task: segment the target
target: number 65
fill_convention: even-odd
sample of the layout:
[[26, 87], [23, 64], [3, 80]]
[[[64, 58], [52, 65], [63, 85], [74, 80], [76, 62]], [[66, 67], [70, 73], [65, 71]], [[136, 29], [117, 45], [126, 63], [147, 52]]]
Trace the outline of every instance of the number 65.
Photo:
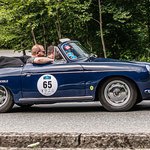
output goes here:
[[52, 88], [52, 84], [51, 81], [44, 81], [43, 84], [43, 88]]

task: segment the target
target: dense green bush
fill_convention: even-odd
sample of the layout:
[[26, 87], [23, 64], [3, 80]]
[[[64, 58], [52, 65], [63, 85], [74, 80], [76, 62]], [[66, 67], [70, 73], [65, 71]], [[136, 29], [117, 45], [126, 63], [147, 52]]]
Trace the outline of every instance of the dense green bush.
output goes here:
[[[98, 0], [0, 0], [0, 48], [11, 48], [16, 50], [20, 50], [31, 49], [32, 45], [36, 42], [45, 46], [45, 48], [49, 45], [53, 44], [54, 45], [58, 44], [58, 38], [67, 38], [78, 40], [93, 53], [98, 55], [99, 57], [103, 57], [103, 53], [100, 35], [99, 20], [99, 13]], [[132, 60], [149, 61], [150, 59], [150, 4], [149, 0], [139, 0], [135, 1], [131, 0], [118, 1], [108, 0], [101, 0], [103, 30], [103, 33], [107, 56], [113, 58], [125, 60]]]

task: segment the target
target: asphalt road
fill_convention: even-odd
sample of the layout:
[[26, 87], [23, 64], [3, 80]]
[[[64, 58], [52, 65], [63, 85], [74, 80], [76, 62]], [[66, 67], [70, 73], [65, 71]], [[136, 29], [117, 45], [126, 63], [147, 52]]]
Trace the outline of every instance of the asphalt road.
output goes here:
[[35, 105], [27, 109], [19, 107], [15, 105], [10, 113], [0, 113], [0, 132], [71, 132], [86, 133], [97, 132], [95, 133], [102, 132], [111, 132], [134, 133], [150, 133], [150, 102], [142, 102], [136, 106], [132, 111], [126, 112], [108, 112], [98, 103], [86, 103], [62, 104], [40, 105]]

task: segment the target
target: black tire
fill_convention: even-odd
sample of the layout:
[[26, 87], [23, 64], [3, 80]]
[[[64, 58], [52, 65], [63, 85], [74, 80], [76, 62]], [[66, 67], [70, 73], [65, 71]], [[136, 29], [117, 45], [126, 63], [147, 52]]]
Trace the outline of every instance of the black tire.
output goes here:
[[140, 103], [144, 100], [142, 98], [137, 98], [135, 105]]
[[30, 107], [34, 104], [15, 104], [21, 107], [26, 108]]
[[4, 87], [5, 86], [0, 86], [0, 113], [4, 113], [9, 111], [9, 109], [10, 111], [13, 106], [14, 104], [13, 98], [9, 90]]
[[112, 77], [114, 78], [110, 78], [107, 80], [100, 86], [98, 96], [100, 101], [104, 108], [108, 110], [109, 111], [125, 111], [129, 110], [136, 104], [137, 96], [137, 89], [135, 85], [135, 84], [128, 80], [120, 77]]

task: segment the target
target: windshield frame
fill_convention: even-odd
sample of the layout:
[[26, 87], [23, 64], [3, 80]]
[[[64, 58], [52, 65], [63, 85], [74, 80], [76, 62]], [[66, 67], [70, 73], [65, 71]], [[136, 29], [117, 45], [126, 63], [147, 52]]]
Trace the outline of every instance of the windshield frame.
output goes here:
[[[63, 52], [63, 53], [68, 60], [74, 62], [78, 61], [85, 60], [90, 57], [90, 52], [88, 51], [89, 50], [84, 47], [82, 45], [79, 41], [71, 40], [69, 41], [67, 41], [62, 43], [57, 46], [60, 47]], [[74, 59], [69, 58], [69, 55], [68, 57], [63, 47], [65, 44], [69, 44], [70, 43], [78, 43], [82, 46], [80, 48], [84, 51], [85, 54], [86, 52], [87, 56], [88, 57], [85, 57]]]

